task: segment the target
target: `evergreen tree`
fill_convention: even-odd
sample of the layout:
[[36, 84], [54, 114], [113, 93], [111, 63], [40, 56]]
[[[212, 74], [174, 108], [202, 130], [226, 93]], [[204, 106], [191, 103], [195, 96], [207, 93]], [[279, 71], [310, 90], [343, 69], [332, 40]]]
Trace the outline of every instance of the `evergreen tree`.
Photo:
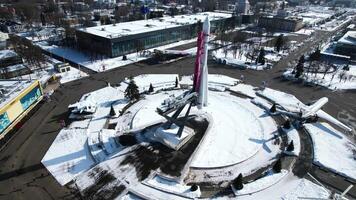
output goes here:
[[175, 87], [178, 87], [179, 84], [178, 79], [176, 76], [175, 83]]
[[283, 128], [288, 129], [292, 128], [291, 127], [291, 124], [289, 119], [287, 119], [283, 125]]
[[314, 52], [310, 54], [310, 58], [309, 56], [310, 61], [319, 61], [321, 58], [321, 52], [318, 46], [317, 48]]
[[284, 45], [284, 41], [283, 34], [280, 34], [277, 39], [275, 43], [275, 47], [277, 52], [279, 52], [280, 51], [282, 46]]
[[290, 151], [294, 151], [294, 146], [293, 139], [288, 146], [287, 149], [287, 151], [292, 152]]
[[271, 108], [270, 107], [270, 112], [273, 113], [277, 112], [276, 111], [276, 104], [273, 104]]
[[125, 91], [125, 97], [131, 100], [136, 100], [140, 98], [140, 96], [139, 92], [138, 87], [133, 79], [134, 78], [130, 78], [130, 81]]
[[264, 48], [261, 48], [259, 55], [256, 60], [256, 64], [259, 64], [264, 65], [265, 63], [265, 52]]
[[198, 190], [198, 186], [195, 184], [193, 184], [190, 189], [190, 191], [194, 191]]
[[111, 107], [109, 115], [112, 117], [116, 116], [116, 113], [112, 104]]
[[303, 73], [304, 71], [304, 65], [305, 59], [303, 54], [300, 58], [296, 67], [296, 71], [295, 78], [299, 78]]
[[154, 92], [154, 89], [152, 84], [151, 82], [149, 88], [148, 92], [150, 93]]
[[281, 158], [280, 160], [279, 158], [276, 163], [275, 163], [273, 167], [273, 171], [276, 173], [280, 173], [282, 168]]
[[241, 173], [240, 173], [237, 178], [234, 179], [233, 184], [233, 185], [236, 190], [240, 190], [243, 189], [243, 177]]

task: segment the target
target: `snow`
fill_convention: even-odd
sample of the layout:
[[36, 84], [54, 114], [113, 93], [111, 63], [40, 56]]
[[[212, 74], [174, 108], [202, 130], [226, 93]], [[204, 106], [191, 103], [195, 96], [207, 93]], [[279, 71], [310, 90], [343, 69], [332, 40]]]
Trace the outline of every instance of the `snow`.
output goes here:
[[[141, 92], [148, 91], [150, 84], [153, 86], [155, 91], [162, 89], [174, 88], [176, 79], [178, 79], [178, 74], [144, 74], [137, 76], [133, 77], [133, 79], [138, 87], [139, 91]], [[130, 82], [129, 78], [127, 78], [122, 82], [120, 83], [120, 87], [122, 91], [124, 91], [129, 83]]]
[[[316, 85], [324, 86], [325, 87], [334, 90], [351, 90], [356, 88], [356, 65], [349, 65], [350, 69], [351, 70], [347, 71], [342, 70], [342, 67], [331, 73], [327, 73], [324, 78], [324, 73], [317, 73], [316, 76], [313, 72], [308, 74], [304, 73], [300, 78], [304, 80], [306, 83], [310, 83]], [[296, 75], [292, 74], [293, 69], [288, 69], [283, 75], [286, 79], [293, 80], [297, 80], [294, 76]]]
[[83, 78], [88, 76], [88, 74], [73, 67], [70, 67], [70, 71], [65, 72], [61, 73], [56, 73], [56, 76], [60, 76], [61, 77], [60, 82], [62, 84], [70, 82], [78, 79]]
[[337, 173], [350, 178], [356, 181], [356, 162], [354, 152], [356, 152], [356, 146], [343, 134], [332, 127], [326, 123], [317, 123], [315, 124], [306, 124], [304, 125], [306, 129], [312, 138], [314, 150], [314, 163], [318, 165], [322, 166]]
[[308, 35], [308, 36], [312, 35], [315, 31], [316, 30], [304, 28], [302, 29], [298, 30], [300, 31], [295, 32], [295, 33], [303, 35]]
[[302, 102], [293, 95], [269, 88], [264, 88], [266, 89], [257, 92], [257, 94], [258, 94], [271, 101], [271, 102], [275, 102], [277, 103], [286, 109], [286, 110], [299, 112], [300, 110], [298, 105], [304, 105]]
[[13, 100], [15, 98], [22, 92], [32, 84], [33, 84], [34, 81], [26, 80], [0, 80], [0, 85], [7, 91], [4, 91], [4, 98], [3, 96], [0, 100], [0, 108], [2, 108], [7, 104]]
[[140, 53], [135, 53], [127, 54], [127, 60], [122, 60], [122, 55], [121, 57], [109, 58], [99, 59], [92, 61], [90, 57], [79, 51], [72, 48], [58, 46], [54, 45], [50, 46], [45, 42], [41, 42], [35, 43], [39, 46], [50, 53], [58, 56], [63, 57], [77, 64], [97, 72], [101, 72], [120, 67], [130, 64], [138, 62], [150, 58], [150, 54], [156, 49], [158, 50], [162, 50], [190, 43], [196, 41], [196, 39], [189, 40], [184, 40], [170, 44], [157, 47], [145, 50], [150, 52], [152, 52], [148, 54]]
[[280, 173], [276, 173], [270, 172], [265, 176], [250, 183], [244, 184], [244, 186], [241, 190], [237, 190], [232, 186], [233, 191], [236, 196], [249, 195], [263, 190], [269, 187], [271, 187], [281, 180], [285, 176], [287, 175], [288, 171], [286, 170], [281, 170], [281, 172]]
[[1, 50], [0, 53], [0, 60], [2, 60], [13, 57], [18, 56], [18, 55], [15, 51], [9, 50]]
[[248, 96], [249, 98], [253, 98], [257, 97], [256, 94], [255, 88], [256, 90], [256, 88], [250, 85], [245, 84], [241, 83], [237, 85], [229, 88], [229, 90]]
[[338, 43], [341, 44], [351, 45], [356, 46], [356, 31], [348, 31], [343, 37], [338, 40]]
[[95, 163], [90, 156], [90, 154], [86, 145], [87, 139], [87, 133], [86, 129], [62, 129], [59, 133], [54, 141], [51, 146], [46, 153], [41, 162], [60, 184], [63, 185], [67, 184], [69, 182], [79, 174], [89, 169]]
[[[204, 107], [204, 111], [208, 116], [212, 116], [208, 129], [201, 145], [197, 151], [191, 164], [191, 167], [200, 168], [213, 168], [232, 165], [239, 163], [249, 158], [257, 153], [262, 147], [262, 143], [258, 141], [263, 140], [269, 130], [276, 126], [272, 119], [269, 117], [260, 117], [264, 115], [264, 111], [255, 106], [248, 100], [243, 99], [224, 93], [213, 92], [211, 90], [208, 97], [209, 103], [208, 107]], [[269, 127], [264, 127], [267, 123]]]
[[243, 69], [247, 69], [245, 68], [256, 70], [263, 70], [268, 68], [267, 63], [270, 62], [276, 62], [280, 60], [282, 56], [273, 50], [267, 50], [271, 48], [267, 47], [263, 47], [265, 48], [265, 54], [266, 64], [264, 65], [259, 64], [255, 64], [255, 60], [257, 58], [258, 54], [255, 57], [252, 61], [249, 54], [253, 51], [253, 47], [243, 44], [242, 46], [235, 49], [234, 49], [232, 45], [230, 46], [218, 49], [212, 52], [213, 57], [217, 62], [237, 67]]
[[294, 149], [292, 152], [286, 152], [284, 153], [290, 154], [290, 153], [294, 155], [299, 156], [301, 149], [300, 138], [297, 130], [293, 127], [289, 129], [284, 129], [283, 127], [283, 131], [287, 134], [288, 140], [288, 144], [290, 144], [292, 140], [293, 141]]
[[191, 186], [183, 185], [174, 180], [171, 180], [167, 178], [163, 177], [160, 176], [156, 174], [154, 177], [146, 181], [144, 181], [144, 184], [151, 186], [158, 189], [159, 190], [174, 194], [178, 194], [180, 196], [184, 196], [192, 198], [196, 198], [200, 196], [201, 194], [200, 189], [199, 189], [195, 191], [194, 192], [190, 191]]
[[290, 200], [309, 199], [313, 199], [315, 198], [320, 199], [324, 199], [322, 198], [328, 199], [329, 197], [329, 191], [328, 191], [321, 186], [318, 185], [306, 179], [302, 179], [296, 188], [295, 188], [287, 194], [286, 194], [280, 198], [283, 200]]
[[[217, 74], [208, 74], [208, 86], [211, 87], [218, 86], [229, 87], [237, 85], [240, 81], [240, 80], [223, 75]], [[179, 82], [180, 85], [191, 86], [193, 85], [193, 75], [189, 75], [191, 76], [182, 76], [180, 81]]]
[[102, 37], [109, 38], [107, 39], [117, 38], [125, 36], [156, 31], [178, 27], [191, 24], [197, 23], [199, 20], [203, 22], [208, 15], [211, 22], [219, 19], [232, 17], [232, 15], [227, 13], [211, 12], [205, 12], [201, 13], [186, 15], [178, 15], [173, 17], [167, 16], [160, 18], [144, 20], [139, 20], [130, 22], [126, 22], [100, 26], [84, 28], [80, 29], [81, 31], [85, 32]]

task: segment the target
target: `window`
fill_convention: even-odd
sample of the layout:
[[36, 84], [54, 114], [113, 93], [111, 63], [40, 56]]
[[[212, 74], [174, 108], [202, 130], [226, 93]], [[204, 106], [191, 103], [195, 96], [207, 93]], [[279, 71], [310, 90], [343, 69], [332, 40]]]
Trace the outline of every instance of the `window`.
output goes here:
[[11, 123], [6, 112], [5, 112], [1, 114], [0, 115], [0, 133], [4, 132], [2, 131], [5, 130]]

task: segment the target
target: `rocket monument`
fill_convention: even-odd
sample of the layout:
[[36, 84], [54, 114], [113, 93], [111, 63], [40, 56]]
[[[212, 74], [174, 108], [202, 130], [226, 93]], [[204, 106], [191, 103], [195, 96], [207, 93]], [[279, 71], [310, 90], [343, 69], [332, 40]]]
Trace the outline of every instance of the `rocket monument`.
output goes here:
[[208, 105], [208, 71], [207, 65], [208, 53], [208, 46], [210, 30], [210, 22], [208, 16], [207, 16], [203, 24], [202, 31], [198, 33], [197, 50], [195, 65], [194, 76], [193, 87], [194, 91], [198, 93], [198, 97], [197, 104], [199, 109]]

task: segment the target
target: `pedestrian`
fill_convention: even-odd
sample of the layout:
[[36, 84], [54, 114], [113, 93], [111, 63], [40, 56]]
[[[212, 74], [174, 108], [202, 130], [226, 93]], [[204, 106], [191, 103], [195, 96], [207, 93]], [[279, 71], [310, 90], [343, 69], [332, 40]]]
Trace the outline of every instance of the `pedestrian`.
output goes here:
[[245, 79], [244, 75], [241, 75], [240, 78], [241, 83], [245, 83]]

